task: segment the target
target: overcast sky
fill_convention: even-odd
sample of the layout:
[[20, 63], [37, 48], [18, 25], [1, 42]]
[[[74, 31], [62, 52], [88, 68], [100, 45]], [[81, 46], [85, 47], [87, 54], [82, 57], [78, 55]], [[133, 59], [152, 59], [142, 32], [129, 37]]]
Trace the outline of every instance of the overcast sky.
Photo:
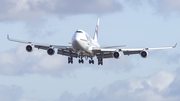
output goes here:
[[7, 33], [12, 38], [48, 44], [65, 45], [69, 45], [72, 36], [77, 29], [81, 29], [93, 36], [97, 19], [100, 18], [99, 34], [98, 41], [101, 46], [126, 45], [126, 48], [140, 48], [153, 47], [172, 46], [176, 43], [180, 43], [179, 39], [180, 37], [180, 0], [0, 0], [0, 36], [0, 101], [121, 101], [180, 101], [180, 51], [179, 44], [175, 49], [165, 50], [159, 50], [149, 51], [149, 56], [145, 59], [138, 55], [127, 56], [121, 55], [120, 59], [104, 59], [104, 66], [98, 66], [96, 57], [94, 65], [89, 65], [87, 60], [83, 65], [78, 63], [78, 59], [74, 59], [74, 64], [70, 66], [67, 62], [67, 57], [55, 54], [54, 56], [47, 55], [46, 51], [35, 49], [30, 53], [26, 52], [25, 48], [25, 44], [11, 42], [6, 39]]

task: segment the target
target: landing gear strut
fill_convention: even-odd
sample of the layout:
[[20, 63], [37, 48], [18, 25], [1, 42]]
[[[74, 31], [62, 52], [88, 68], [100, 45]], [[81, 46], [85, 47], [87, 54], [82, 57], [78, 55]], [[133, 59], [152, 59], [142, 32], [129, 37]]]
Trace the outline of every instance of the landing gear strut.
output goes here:
[[98, 58], [98, 65], [103, 65], [103, 59], [102, 58]]
[[71, 64], [69, 63], [73, 64], [73, 57], [68, 57], [68, 64]]

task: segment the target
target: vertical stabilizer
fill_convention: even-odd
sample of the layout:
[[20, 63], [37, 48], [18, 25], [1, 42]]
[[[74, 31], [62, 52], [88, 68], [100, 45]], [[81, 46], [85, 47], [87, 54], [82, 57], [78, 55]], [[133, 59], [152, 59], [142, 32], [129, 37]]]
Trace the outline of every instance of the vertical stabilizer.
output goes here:
[[98, 34], [99, 22], [99, 17], [97, 23], [95, 30], [94, 37], [94, 41], [97, 41], [98, 39]]

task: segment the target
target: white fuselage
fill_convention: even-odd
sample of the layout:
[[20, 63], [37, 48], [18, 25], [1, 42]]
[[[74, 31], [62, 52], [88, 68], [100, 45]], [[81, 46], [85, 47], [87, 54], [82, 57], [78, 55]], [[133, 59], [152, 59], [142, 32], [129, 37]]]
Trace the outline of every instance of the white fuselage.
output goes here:
[[99, 48], [100, 46], [97, 41], [94, 41], [85, 31], [81, 30], [77, 30], [74, 34], [72, 38], [72, 46], [75, 52], [79, 55], [84, 55], [82, 54], [86, 55], [85, 54], [90, 56], [94, 56], [92, 49], [95, 48]]

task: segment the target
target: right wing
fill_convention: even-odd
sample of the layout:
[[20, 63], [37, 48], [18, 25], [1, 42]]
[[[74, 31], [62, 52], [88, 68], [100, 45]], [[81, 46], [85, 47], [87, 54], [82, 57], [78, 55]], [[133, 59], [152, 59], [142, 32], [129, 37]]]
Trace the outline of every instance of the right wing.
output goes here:
[[54, 45], [44, 44], [32, 42], [19, 40], [15, 39], [11, 39], [10, 40], [9, 35], [7, 35], [7, 39], [10, 41], [16, 42], [23, 43], [33, 46], [36, 48], [40, 49], [47, 50], [51, 48], [53, 49], [57, 49], [57, 51], [58, 49], [57, 54], [59, 54], [72, 57], [76, 57], [79, 55], [73, 50], [72, 46], [66, 46]]

